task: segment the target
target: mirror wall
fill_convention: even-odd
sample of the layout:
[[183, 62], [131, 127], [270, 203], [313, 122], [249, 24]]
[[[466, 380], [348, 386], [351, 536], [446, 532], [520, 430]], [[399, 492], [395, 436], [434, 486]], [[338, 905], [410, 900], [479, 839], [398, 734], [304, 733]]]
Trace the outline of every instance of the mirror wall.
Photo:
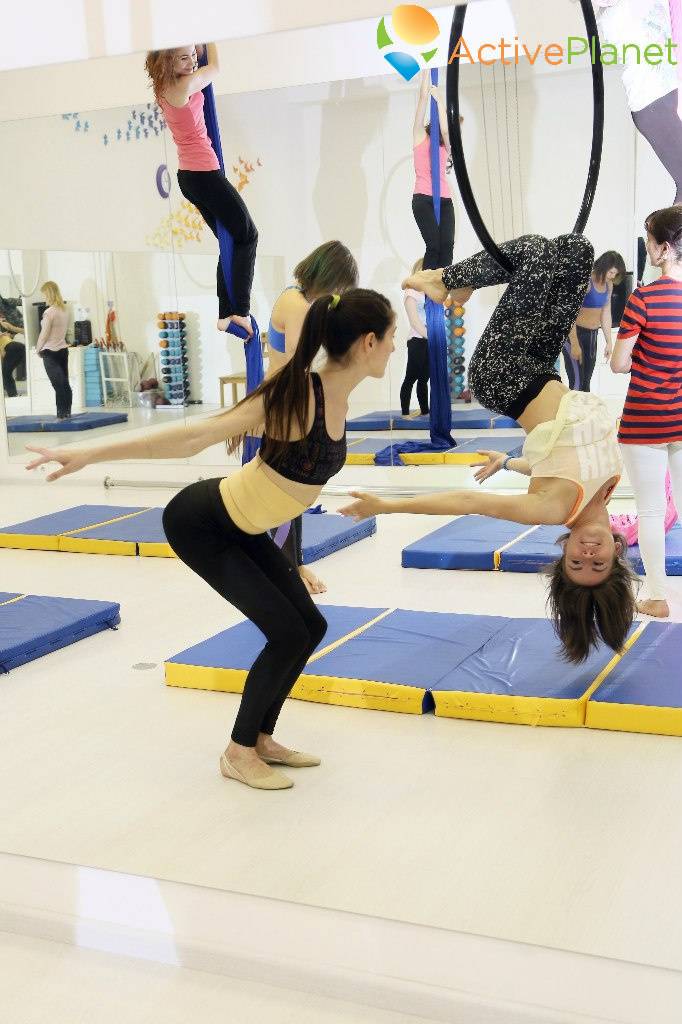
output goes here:
[[[3, 152], [22, 152], [22, 158], [1, 169], [3, 194], [11, 197], [0, 244], [0, 296], [19, 301], [18, 313], [23, 316], [26, 374], [18, 364], [5, 399], [8, 417], [55, 414], [56, 395], [37, 349], [44, 281], [56, 280], [67, 303], [70, 377], [74, 411], [114, 409], [127, 420], [95, 431], [149, 429], [175, 418], [211, 412], [223, 404], [243, 395], [244, 354], [241, 344], [216, 330], [215, 267], [218, 243], [202, 219], [178, 191], [176, 149], [155, 105], [145, 101], [132, 108], [76, 112], [0, 125]], [[277, 295], [292, 279], [293, 266], [324, 239], [339, 238], [352, 250], [359, 264], [361, 283], [388, 294], [398, 313], [397, 347], [385, 379], [366, 381], [353, 394], [348, 419], [375, 411], [399, 410], [410, 328], [399, 283], [425, 249], [411, 210], [413, 186], [412, 126], [418, 85], [391, 75], [217, 98], [227, 173], [248, 205], [260, 233], [252, 309], [264, 331]], [[471, 179], [483, 216], [497, 239], [530, 232], [552, 235], [571, 229], [584, 189], [591, 138], [591, 82], [589, 65], [561, 70], [522, 66], [514, 69], [463, 67], [461, 100], [465, 146]], [[633, 269], [635, 246], [635, 139], [617, 67], [606, 75], [606, 135], [600, 183], [587, 232], [598, 254], [610, 248], [622, 253], [629, 271]], [[473, 297], [464, 314], [464, 355], [467, 360], [502, 291], [495, 287]], [[454, 174], [449, 174], [456, 216], [455, 260], [473, 253], [479, 247], [458, 199]], [[161, 313], [183, 313], [186, 370], [181, 374], [162, 364], [173, 348], [175, 324], [161, 324]], [[617, 401], [626, 383], [604, 367], [602, 336], [592, 388]], [[391, 441], [429, 438], [425, 430], [359, 432], [349, 437]], [[9, 453], [19, 459], [33, 435], [9, 433]], [[40, 435], [39, 441], [74, 443], [81, 434]], [[169, 347], [161, 348], [159, 331], [171, 331]], [[410, 408], [418, 410], [414, 389]]]

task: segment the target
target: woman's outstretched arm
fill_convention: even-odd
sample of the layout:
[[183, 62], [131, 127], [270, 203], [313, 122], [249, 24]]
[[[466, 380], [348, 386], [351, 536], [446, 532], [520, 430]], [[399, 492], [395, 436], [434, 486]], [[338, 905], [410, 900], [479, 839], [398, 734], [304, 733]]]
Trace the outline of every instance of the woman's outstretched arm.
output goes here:
[[262, 397], [258, 396], [232, 409], [204, 419], [190, 418], [179, 424], [166, 427], [157, 431], [151, 430], [138, 437], [130, 439], [118, 437], [106, 443], [89, 447], [68, 447], [51, 449], [28, 445], [26, 449], [39, 456], [26, 465], [26, 469], [31, 470], [50, 462], [57, 462], [62, 467], [48, 474], [47, 480], [51, 481], [75, 472], [90, 464], [120, 460], [167, 459], [190, 458], [212, 445], [256, 431], [263, 426], [264, 410]]
[[470, 490], [453, 491], [420, 495], [409, 498], [383, 498], [363, 492], [350, 492], [355, 501], [340, 509], [341, 514], [351, 517], [358, 521], [378, 514], [401, 513], [436, 515], [456, 515], [479, 514], [499, 519], [505, 519], [528, 525], [558, 525], [564, 522], [566, 514], [557, 502], [543, 494], [530, 493], [522, 495], [501, 495]]

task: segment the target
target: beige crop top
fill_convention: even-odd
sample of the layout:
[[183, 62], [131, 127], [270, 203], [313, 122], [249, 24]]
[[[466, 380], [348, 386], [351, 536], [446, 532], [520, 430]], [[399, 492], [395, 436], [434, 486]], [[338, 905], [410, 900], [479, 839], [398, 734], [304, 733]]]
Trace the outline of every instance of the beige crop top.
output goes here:
[[232, 475], [222, 479], [219, 486], [222, 499], [228, 513], [235, 525], [244, 532], [250, 534], [258, 534], [277, 527], [301, 515], [310, 506], [310, 502], [302, 503], [279, 487], [268, 474], [259, 455], [257, 456]]
[[[538, 424], [527, 436], [522, 452], [531, 467], [531, 477], [565, 478], [575, 484], [578, 490], [576, 502], [564, 525], [570, 526], [598, 491], [612, 478], [620, 479], [622, 461], [614, 421], [603, 401], [594, 394], [572, 390], [563, 396], [554, 420]], [[606, 496], [607, 502], [615, 488], [615, 483]]]

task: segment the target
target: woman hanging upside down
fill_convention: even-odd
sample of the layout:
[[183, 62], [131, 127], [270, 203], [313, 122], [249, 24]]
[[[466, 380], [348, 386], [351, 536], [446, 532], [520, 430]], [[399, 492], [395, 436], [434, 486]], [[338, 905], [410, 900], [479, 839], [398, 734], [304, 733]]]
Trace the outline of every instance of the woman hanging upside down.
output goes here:
[[572, 234], [549, 240], [539, 236], [524, 236], [501, 246], [516, 268], [509, 276], [485, 251], [444, 270], [423, 271], [408, 278], [402, 286], [423, 292], [438, 302], [466, 302], [474, 289], [508, 282], [508, 286], [476, 348], [468, 369], [471, 391], [484, 406], [517, 419], [527, 435], [522, 458], [515, 459], [496, 452], [478, 476], [483, 479], [506, 467], [531, 477], [527, 494], [514, 496], [465, 490], [394, 499], [354, 492], [356, 500], [340, 511], [359, 520], [380, 513], [406, 512], [441, 515], [476, 513], [526, 524], [564, 524], [570, 529], [561, 540], [563, 552], [552, 568], [549, 595], [551, 616], [569, 662], [583, 662], [600, 636], [614, 651], [622, 650], [636, 610], [633, 588], [636, 579], [625, 557], [626, 540], [611, 531], [606, 506], [621, 474], [621, 460], [614, 421], [597, 395], [566, 389], [554, 368], [565, 338], [576, 319], [590, 279], [594, 255], [591, 245], [583, 236]]
[[179, 165], [178, 182], [181, 192], [199, 211], [212, 232], [217, 236], [217, 222], [222, 223], [232, 237], [234, 245], [232, 263], [232, 298], [228, 294], [220, 259], [217, 268], [217, 292], [219, 304], [218, 330], [225, 331], [233, 321], [252, 335], [250, 308], [258, 234], [244, 201], [222, 172], [208, 135], [204, 115], [204, 98], [202, 90], [212, 82], [219, 69], [217, 49], [213, 42], [207, 45], [207, 64], [198, 68], [196, 46], [190, 45], [168, 50], [152, 51], [147, 54], [145, 66], [152, 83], [156, 99], [161, 108], [177, 148]]
[[[195, 418], [132, 440], [115, 440], [93, 448], [29, 449], [38, 455], [26, 468], [32, 469], [55, 460], [61, 466], [47, 477], [51, 481], [93, 463], [121, 459], [190, 457], [223, 440], [235, 451], [244, 435], [265, 427], [260, 453], [230, 477], [194, 482], [174, 497], [164, 511], [163, 524], [167, 540], [180, 559], [263, 631], [266, 643], [249, 671], [231, 740], [219, 761], [222, 774], [257, 789], [289, 789], [293, 782], [270, 766], [283, 765], [294, 768], [319, 765], [319, 758], [282, 747], [272, 737], [282, 706], [315, 648], [326, 634], [327, 622], [315, 605], [297, 571], [268, 532], [296, 517], [315, 503], [324, 484], [344, 466], [346, 454], [345, 423], [350, 392], [367, 378], [383, 378], [389, 357], [394, 350], [395, 315], [387, 298], [374, 291], [354, 288], [343, 295], [318, 297], [308, 310], [292, 360], [233, 409], [201, 420]], [[328, 358], [318, 374], [310, 369], [321, 347]]]

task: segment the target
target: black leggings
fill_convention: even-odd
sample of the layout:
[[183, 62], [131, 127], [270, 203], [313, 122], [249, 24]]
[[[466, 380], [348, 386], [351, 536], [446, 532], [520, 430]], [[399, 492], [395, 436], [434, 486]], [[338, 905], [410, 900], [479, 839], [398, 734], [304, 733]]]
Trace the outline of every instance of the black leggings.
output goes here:
[[566, 340], [563, 347], [563, 353], [564, 363], [568, 379], [569, 389], [590, 392], [590, 385], [596, 363], [598, 331], [578, 326], [576, 330], [581, 351], [582, 359], [580, 363], [572, 357], [570, 339]]
[[46, 372], [55, 391], [57, 416], [62, 417], [70, 416], [72, 404], [72, 390], [69, 383], [68, 372], [68, 348], [64, 348], [57, 351], [45, 350], [41, 352]]
[[403, 416], [408, 416], [410, 409], [410, 404], [413, 386], [417, 383], [417, 397], [420, 409], [422, 415], [427, 415], [429, 411], [428, 390], [429, 372], [430, 374], [428, 340], [424, 338], [415, 336], [409, 339], [407, 343], [408, 357], [405, 377], [400, 389], [400, 395], [401, 409]]
[[25, 344], [15, 341], [10, 341], [5, 347], [2, 359], [2, 376], [4, 389], [7, 397], [17, 397], [17, 390], [14, 377], [14, 373], [25, 360]]
[[422, 269], [437, 269], [451, 265], [453, 256], [455, 227], [454, 207], [451, 198], [442, 198], [440, 204], [440, 224], [436, 221], [432, 196], [418, 193], [414, 193], [412, 200], [412, 208], [414, 217], [426, 246]]
[[682, 204], [682, 123], [677, 112], [678, 89], [675, 89], [641, 110], [632, 112], [632, 118], [637, 129], [650, 144], [657, 157], [674, 180], [676, 191], [674, 204]]
[[219, 303], [219, 317], [224, 318], [233, 314], [244, 316], [249, 315], [251, 304], [251, 290], [253, 281], [258, 235], [255, 225], [241, 196], [220, 170], [206, 171], [178, 170], [178, 182], [182, 195], [197, 207], [208, 226], [217, 238], [217, 221], [221, 222], [231, 235], [234, 243], [232, 262], [232, 303], [228, 294], [220, 260], [217, 267], [217, 292]]
[[485, 251], [444, 270], [443, 280], [448, 290], [470, 286], [476, 288], [505, 283], [509, 284], [477, 345], [469, 364], [468, 379], [471, 390], [479, 402], [487, 408], [506, 415], [519, 416], [548, 380], [559, 379], [555, 367], [565, 340], [578, 315], [590, 280], [594, 255], [592, 246], [583, 235], [569, 234], [550, 240], [537, 235], [528, 235], [500, 245], [516, 267], [511, 277]]
[[254, 746], [260, 733], [272, 734], [284, 702], [313, 652], [325, 635], [327, 623], [316, 607], [296, 569], [267, 533], [249, 535], [237, 528], [228, 515], [220, 495], [218, 478], [191, 484], [176, 495], [164, 510], [163, 525], [168, 542], [181, 560], [257, 626], [265, 636], [266, 643], [248, 673], [239, 710], [232, 734], [233, 741], [245, 746]]

